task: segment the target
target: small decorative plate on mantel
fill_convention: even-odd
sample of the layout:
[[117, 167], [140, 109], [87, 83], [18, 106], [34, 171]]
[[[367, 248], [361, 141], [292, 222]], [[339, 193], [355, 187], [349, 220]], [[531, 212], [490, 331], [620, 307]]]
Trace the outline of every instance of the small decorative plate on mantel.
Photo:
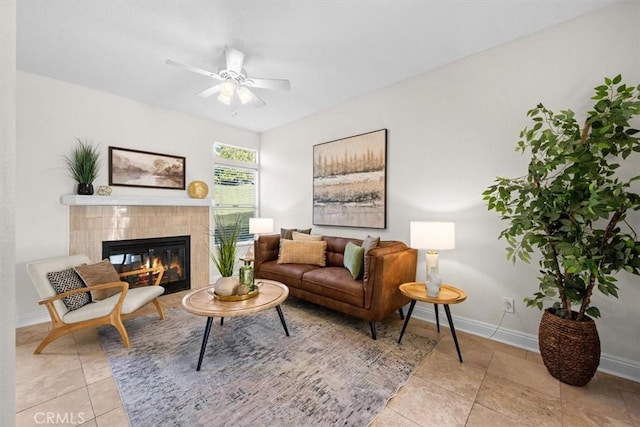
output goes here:
[[187, 190], [190, 197], [198, 199], [201, 199], [206, 197], [208, 193], [208, 185], [204, 181], [196, 180], [197, 181], [192, 181], [189, 185]]

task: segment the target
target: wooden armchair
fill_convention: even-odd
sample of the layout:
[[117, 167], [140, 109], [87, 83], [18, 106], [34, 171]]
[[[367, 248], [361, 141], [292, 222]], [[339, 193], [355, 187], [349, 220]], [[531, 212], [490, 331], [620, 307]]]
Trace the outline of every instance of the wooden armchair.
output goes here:
[[[72, 255], [36, 261], [27, 264], [27, 271], [41, 299], [38, 304], [45, 305], [51, 318], [52, 328], [36, 348], [33, 354], [39, 354], [51, 342], [63, 336], [83, 328], [105, 325], [112, 325], [117, 329], [121, 337], [125, 348], [130, 348], [129, 337], [122, 320], [135, 314], [141, 308], [149, 303], [153, 303], [158, 311], [160, 319], [164, 319], [164, 312], [157, 298], [164, 293], [164, 288], [159, 286], [164, 272], [163, 267], [145, 268], [120, 274], [120, 278], [151, 272], [157, 275], [153, 285], [146, 286], [129, 289], [128, 282], [117, 282], [94, 285], [89, 288], [75, 289], [58, 294], [47, 277], [47, 273], [65, 270], [79, 265], [92, 263], [86, 255]], [[119, 293], [98, 301], [93, 301], [75, 310], [70, 310], [61, 299], [72, 295], [89, 291], [104, 289], [117, 289]]]

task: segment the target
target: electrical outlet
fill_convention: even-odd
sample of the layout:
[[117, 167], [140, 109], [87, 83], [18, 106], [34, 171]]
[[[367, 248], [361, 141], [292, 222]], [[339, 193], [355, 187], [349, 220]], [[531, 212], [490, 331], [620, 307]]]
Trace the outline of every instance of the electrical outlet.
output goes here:
[[502, 308], [503, 312], [509, 313], [513, 314], [515, 312], [514, 299], [509, 297], [502, 297]]

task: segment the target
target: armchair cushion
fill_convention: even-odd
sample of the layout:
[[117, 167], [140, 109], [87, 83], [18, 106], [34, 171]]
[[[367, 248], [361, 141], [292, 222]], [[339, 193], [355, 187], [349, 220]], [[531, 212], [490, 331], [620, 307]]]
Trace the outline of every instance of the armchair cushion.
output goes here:
[[[95, 285], [118, 282], [121, 281], [119, 274], [107, 258], [100, 262], [93, 264], [84, 264], [75, 267], [75, 270], [85, 284], [90, 288]], [[92, 300], [97, 301], [107, 298], [120, 292], [120, 288], [112, 288], [110, 289], [90, 290], [92, 298]]]
[[[107, 315], [111, 312], [120, 297], [120, 292], [105, 299], [88, 304], [78, 310], [70, 311], [63, 316], [62, 320], [66, 323], [76, 323], [95, 318]], [[121, 308], [121, 314], [130, 314], [164, 293], [164, 288], [160, 286], [146, 286], [128, 290]]]
[[[87, 287], [73, 268], [69, 268], [61, 271], [51, 272], [47, 272], [47, 278], [57, 293], [60, 294], [68, 291]], [[62, 298], [62, 300], [66, 306], [70, 311], [76, 310], [90, 303], [91, 301], [91, 297], [89, 292], [80, 292]]]

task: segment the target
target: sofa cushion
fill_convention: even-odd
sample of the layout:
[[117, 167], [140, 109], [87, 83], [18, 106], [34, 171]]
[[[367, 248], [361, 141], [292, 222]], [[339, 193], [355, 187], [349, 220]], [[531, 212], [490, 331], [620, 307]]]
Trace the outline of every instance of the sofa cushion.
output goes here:
[[349, 271], [354, 279], [357, 279], [361, 275], [364, 258], [365, 248], [354, 244], [350, 242], [345, 246], [344, 259], [344, 265]]
[[325, 267], [305, 272], [302, 278], [302, 289], [309, 292], [328, 298], [343, 302], [358, 307], [363, 307], [364, 303], [364, 288], [362, 280], [355, 280], [347, 269], [343, 267]]
[[[93, 264], [85, 264], [77, 266], [74, 268], [84, 283], [89, 287], [102, 284], [120, 282], [121, 280], [118, 273], [115, 268], [108, 259], [105, 259], [100, 262]], [[91, 290], [92, 299], [95, 301], [101, 300], [107, 298], [120, 292], [120, 288], [114, 288], [110, 289]]]
[[292, 240], [297, 241], [319, 241], [323, 240], [323, 236], [321, 235], [302, 233], [296, 231], [292, 231], [291, 236], [292, 234]]
[[295, 231], [300, 233], [309, 234], [311, 233], [311, 228], [305, 229], [289, 229], [281, 228], [281, 232], [280, 235], [282, 239], [292, 240], [292, 232]]
[[[57, 293], [60, 294], [68, 291], [87, 287], [73, 268], [69, 268], [61, 271], [47, 273], [47, 278]], [[87, 304], [91, 303], [91, 297], [89, 292], [81, 292], [62, 298], [62, 300], [68, 309], [72, 311], [79, 309]]]
[[277, 264], [284, 264], [290, 263], [301, 264], [308, 264], [317, 265], [323, 267], [326, 265], [326, 249], [327, 243], [324, 241], [298, 241], [282, 239], [280, 242], [280, 246]]
[[277, 261], [268, 261], [261, 264], [260, 269], [260, 278], [278, 281], [287, 285], [288, 287], [301, 288], [301, 280], [304, 273], [315, 269], [322, 269], [322, 267], [308, 264], [278, 264]]
[[326, 266], [340, 267], [344, 268], [344, 253], [347, 243], [351, 242], [352, 243], [359, 246], [362, 244], [362, 240], [349, 238], [324, 236], [324, 239], [327, 243], [327, 259]]

